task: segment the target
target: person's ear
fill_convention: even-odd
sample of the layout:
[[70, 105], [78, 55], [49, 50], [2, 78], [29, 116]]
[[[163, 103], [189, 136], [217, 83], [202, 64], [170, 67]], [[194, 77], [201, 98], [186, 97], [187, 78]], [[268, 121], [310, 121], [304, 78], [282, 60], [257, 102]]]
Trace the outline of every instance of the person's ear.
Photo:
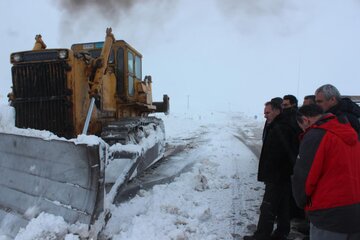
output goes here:
[[301, 122], [300, 126], [304, 131], [309, 127], [311, 126], [311, 122], [309, 118], [305, 116], [302, 116], [302, 124]]
[[335, 104], [337, 102], [335, 97], [331, 97], [329, 100], [330, 102]]
[[305, 117], [306, 124], [306, 128], [310, 127], [314, 122], [312, 122], [312, 119], [307, 117]]

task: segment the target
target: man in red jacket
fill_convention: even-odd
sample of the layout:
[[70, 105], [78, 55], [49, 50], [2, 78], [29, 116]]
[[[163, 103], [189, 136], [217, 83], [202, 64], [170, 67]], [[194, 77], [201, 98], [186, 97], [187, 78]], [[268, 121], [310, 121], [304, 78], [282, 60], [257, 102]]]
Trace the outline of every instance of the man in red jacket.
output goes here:
[[360, 145], [357, 134], [345, 117], [338, 117], [330, 113], [323, 114], [321, 107], [313, 104], [301, 107], [298, 111], [297, 119], [300, 126], [304, 131], [300, 145], [299, 158], [296, 162], [292, 179], [293, 195], [299, 207], [304, 207], [309, 217], [311, 225], [310, 234], [310, 239], [315, 240], [321, 239], [328, 240], [335, 239], [339, 240], [344, 239], [360, 239]]

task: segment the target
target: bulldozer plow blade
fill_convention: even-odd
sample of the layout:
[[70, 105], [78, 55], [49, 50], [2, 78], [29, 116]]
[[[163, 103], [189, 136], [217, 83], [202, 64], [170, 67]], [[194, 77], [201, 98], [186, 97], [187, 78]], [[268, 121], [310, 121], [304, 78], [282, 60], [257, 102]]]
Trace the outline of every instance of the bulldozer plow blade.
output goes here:
[[7, 230], [5, 234], [15, 237], [21, 227], [25, 227], [30, 220], [42, 212], [45, 212], [63, 217], [66, 222], [71, 223], [81, 222], [88, 225], [92, 224], [103, 209], [104, 193], [104, 149], [101, 145], [91, 146], [58, 140], [45, 140], [33, 137], [0, 133], [0, 231]]

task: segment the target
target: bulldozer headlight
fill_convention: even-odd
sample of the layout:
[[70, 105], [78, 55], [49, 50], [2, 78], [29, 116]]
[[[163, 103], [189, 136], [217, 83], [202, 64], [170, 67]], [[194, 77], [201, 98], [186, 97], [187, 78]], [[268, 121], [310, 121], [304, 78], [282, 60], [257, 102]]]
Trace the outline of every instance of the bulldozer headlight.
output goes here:
[[62, 59], [66, 59], [68, 54], [66, 50], [60, 50], [58, 54], [59, 58]]
[[14, 54], [12, 58], [14, 62], [18, 62], [22, 61], [22, 55], [20, 54]]

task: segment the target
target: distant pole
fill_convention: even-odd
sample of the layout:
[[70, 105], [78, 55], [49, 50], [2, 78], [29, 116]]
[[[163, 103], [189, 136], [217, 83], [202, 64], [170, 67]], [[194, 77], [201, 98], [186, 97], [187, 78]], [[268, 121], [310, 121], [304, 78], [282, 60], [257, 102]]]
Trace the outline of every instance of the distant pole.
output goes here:
[[297, 98], [299, 98], [299, 90], [301, 75], [301, 55], [299, 56], [298, 69], [298, 74], [297, 89]]
[[187, 110], [189, 110], [190, 103], [190, 99], [189, 101], [190, 98], [190, 95], [187, 95]]

